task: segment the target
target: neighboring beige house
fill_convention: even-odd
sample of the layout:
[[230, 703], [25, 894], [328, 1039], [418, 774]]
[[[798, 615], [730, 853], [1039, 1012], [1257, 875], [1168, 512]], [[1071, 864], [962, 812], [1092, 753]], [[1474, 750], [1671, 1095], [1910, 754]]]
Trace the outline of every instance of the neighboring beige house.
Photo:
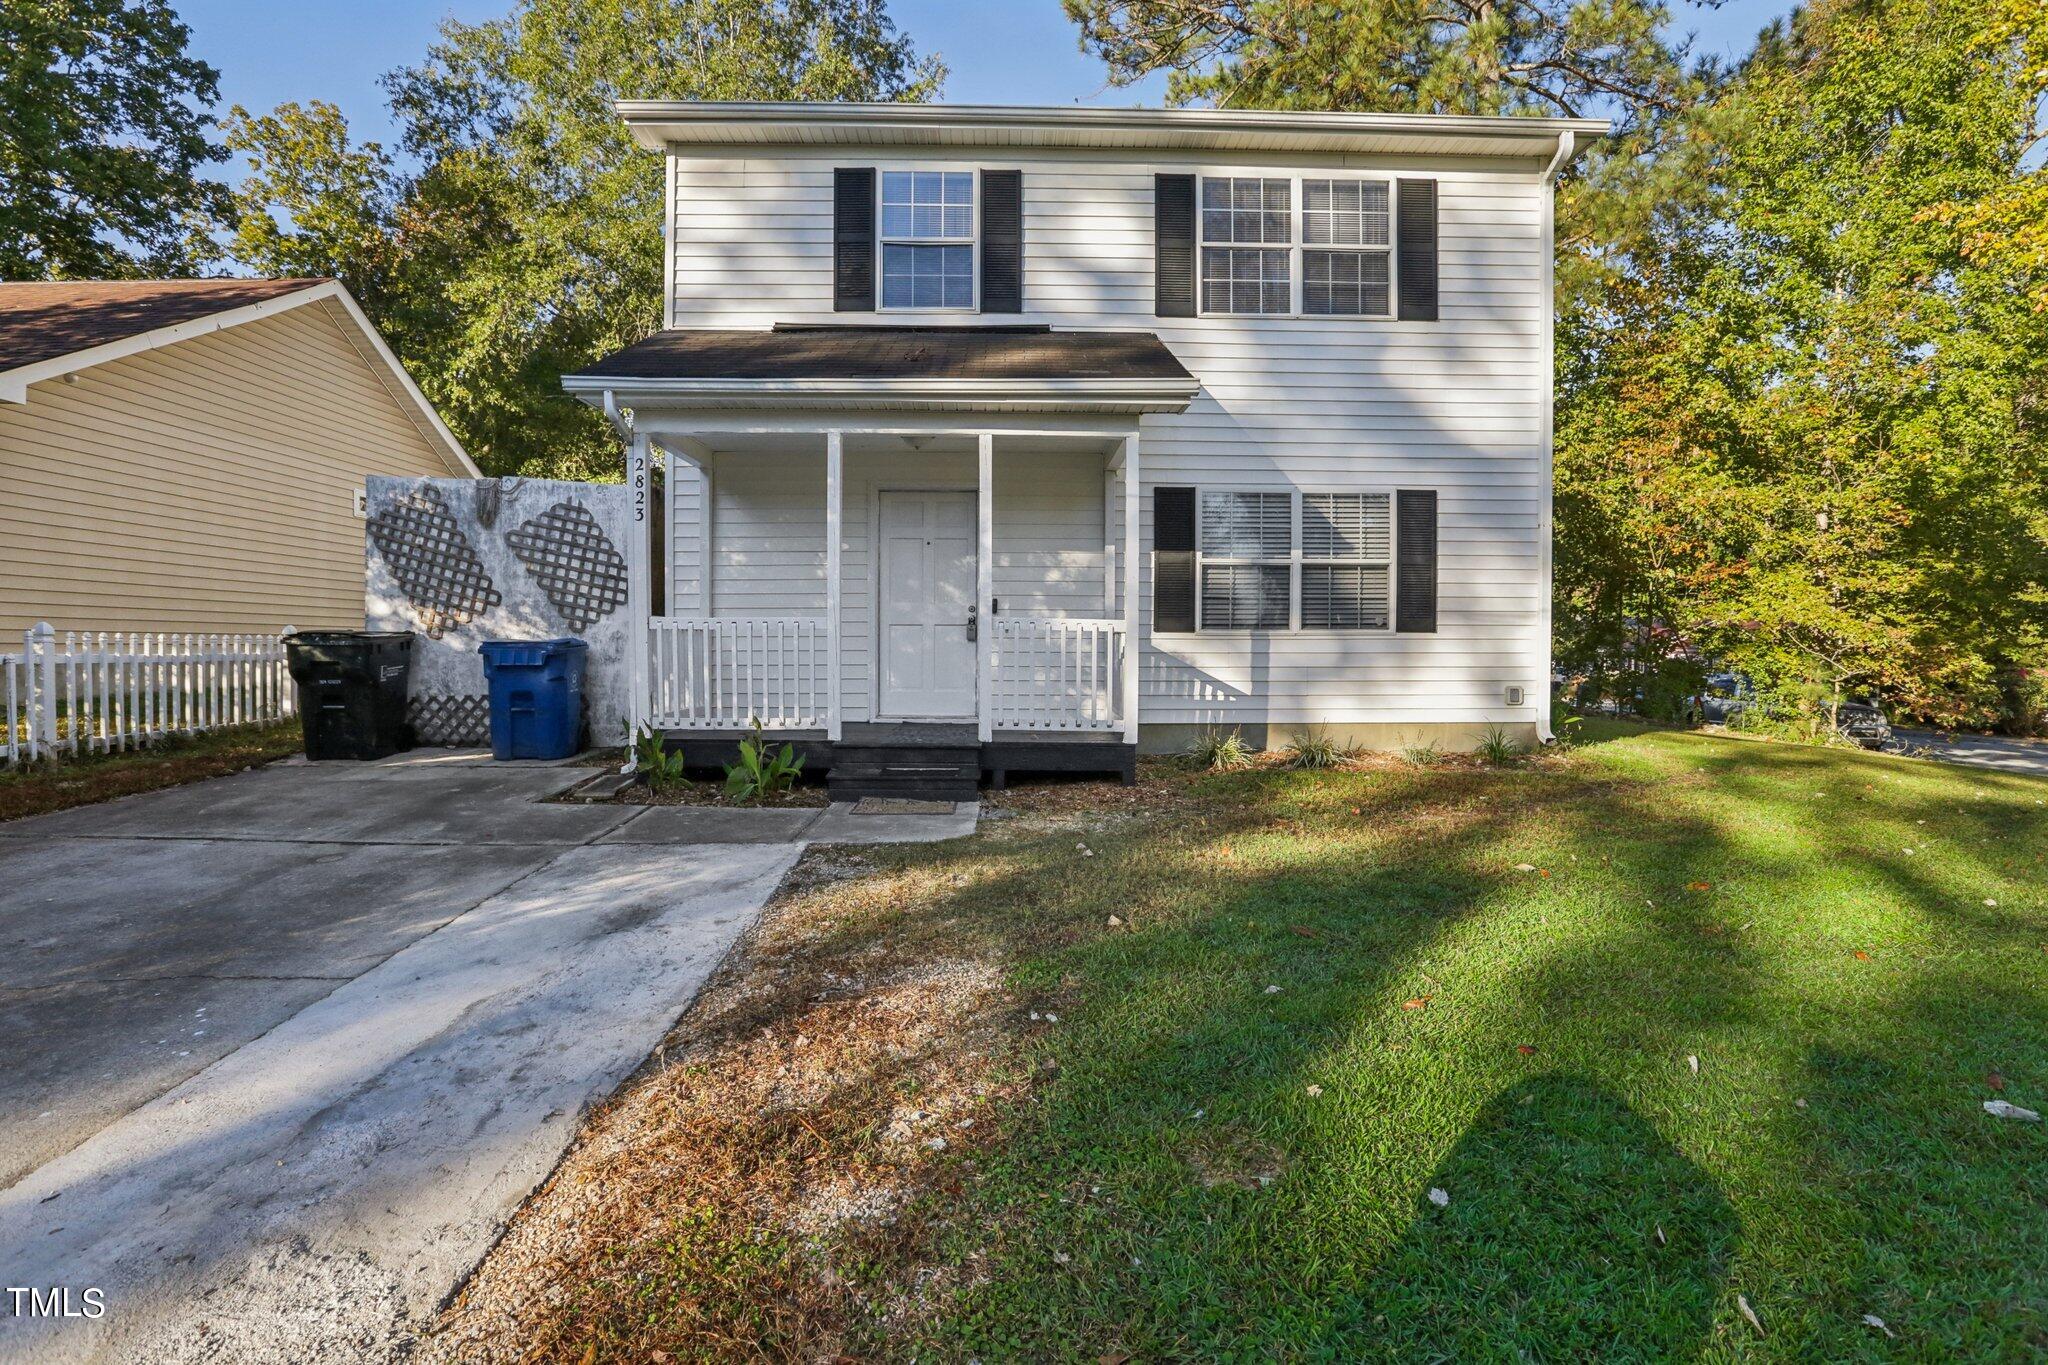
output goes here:
[[478, 470], [340, 283], [326, 279], [0, 283], [0, 644], [42, 619], [62, 630], [272, 632], [284, 627], [360, 627], [363, 619], [364, 539], [360, 502], [366, 474], [477, 477]]

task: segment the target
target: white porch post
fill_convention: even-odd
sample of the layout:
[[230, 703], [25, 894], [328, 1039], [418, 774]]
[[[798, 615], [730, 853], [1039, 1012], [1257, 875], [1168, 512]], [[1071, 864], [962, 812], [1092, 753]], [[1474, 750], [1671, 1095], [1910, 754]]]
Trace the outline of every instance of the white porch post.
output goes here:
[[992, 705], [994, 676], [998, 661], [992, 594], [993, 510], [993, 434], [983, 431], [978, 438], [978, 535], [976, 583], [976, 619], [980, 636], [980, 666], [977, 670], [977, 708], [978, 740], [985, 743], [991, 740], [993, 727]]
[[828, 741], [836, 743], [842, 738], [842, 680], [841, 635], [843, 507], [844, 491], [842, 432], [835, 429], [826, 431], [826, 556], [825, 565], [828, 663], [827, 674], [828, 697], [826, 707]]
[[1140, 590], [1140, 439], [1134, 431], [1122, 440], [1125, 536], [1123, 581], [1126, 654], [1123, 688], [1123, 735], [1126, 743], [1134, 744], [1138, 742], [1141, 658], [1139, 598]]
[[1104, 592], [1103, 613], [1104, 617], [1114, 617], [1116, 610], [1117, 598], [1116, 594], [1117, 568], [1115, 507], [1118, 470], [1116, 461], [1109, 461], [1105, 467], [1103, 509], [1104, 559]]
[[626, 739], [629, 754], [648, 716], [651, 697], [648, 649], [651, 628], [650, 533], [650, 436], [637, 432], [629, 444], [627, 476], [632, 531], [628, 538], [628, 600], [631, 605], [631, 635], [628, 654], [630, 681]]

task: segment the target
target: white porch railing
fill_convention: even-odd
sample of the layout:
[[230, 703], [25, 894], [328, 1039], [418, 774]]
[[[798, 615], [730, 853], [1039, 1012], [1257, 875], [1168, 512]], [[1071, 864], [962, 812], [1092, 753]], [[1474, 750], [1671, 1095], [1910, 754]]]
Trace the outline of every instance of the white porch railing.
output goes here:
[[1122, 723], [1122, 669], [1126, 666], [1125, 623], [1117, 619], [998, 616], [994, 620], [995, 675], [992, 689], [993, 725], [999, 729], [1066, 731], [1112, 731]]
[[168, 734], [185, 734], [283, 720], [295, 714], [296, 692], [287, 672], [282, 638], [265, 635], [57, 632], [43, 624], [24, 633], [21, 651], [0, 654], [0, 706], [6, 707], [0, 733], [0, 759], [11, 764], [59, 753], [110, 752], [142, 746]]
[[654, 617], [650, 622], [649, 669], [651, 690], [649, 723], [658, 728], [744, 728], [757, 718], [768, 728], [822, 728], [828, 719], [829, 623], [821, 617], [729, 618]]

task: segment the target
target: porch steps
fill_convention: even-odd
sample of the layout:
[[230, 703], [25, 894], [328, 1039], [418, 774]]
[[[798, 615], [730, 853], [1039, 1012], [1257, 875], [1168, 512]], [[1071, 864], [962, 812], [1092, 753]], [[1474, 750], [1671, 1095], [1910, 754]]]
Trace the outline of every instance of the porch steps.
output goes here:
[[828, 779], [828, 792], [833, 800], [855, 800], [872, 796], [948, 801], [975, 801], [982, 764], [979, 744], [841, 743], [834, 748]]

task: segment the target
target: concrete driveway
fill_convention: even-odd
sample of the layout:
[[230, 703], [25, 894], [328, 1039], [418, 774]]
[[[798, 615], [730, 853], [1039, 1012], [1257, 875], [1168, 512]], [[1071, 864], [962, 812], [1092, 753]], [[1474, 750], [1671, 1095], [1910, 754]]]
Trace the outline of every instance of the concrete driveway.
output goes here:
[[74, 1312], [97, 1289], [102, 1315], [51, 1319], [0, 1301], [0, 1358], [293, 1360], [382, 1358], [401, 1353], [572, 1139], [583, 1113], [646, 1057], [796, 858], [799, 830], [774, 843], [629, 841], [638, 808], [537, 803], [586, 771], [427, 755], [376, 765], [281, 765], [179, 789], [0, 826], [0, 1006], [10, 1063], [0, 1075], [0, 1269], [5, 1285], [67, 1291]]

